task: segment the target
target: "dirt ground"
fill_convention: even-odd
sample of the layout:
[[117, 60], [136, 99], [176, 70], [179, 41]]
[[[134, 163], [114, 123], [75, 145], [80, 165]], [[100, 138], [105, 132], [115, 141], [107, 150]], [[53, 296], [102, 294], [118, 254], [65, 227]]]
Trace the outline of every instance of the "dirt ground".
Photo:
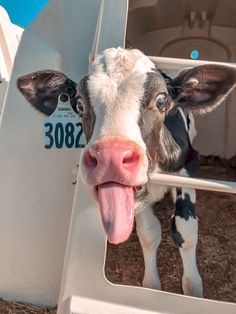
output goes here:
[[[199, 240], [198, 244], [197, 257], [200, 273], [202, 277], [204, 286], [204, 294], [206, 298], [225, 301], [236, 302], [236, 195], [203, 191], [197, 191], [197, 210], [199, 218]], [[113, 245], [108, 245], [106, 268], [106, 276], [111, 282], [120, 284], [141, 286], [144, 269], [143, 259], [141, 250], [135, 230], [129, 240], [125, 243], [117, 246]], [[170, 238], [169, 225], [169, 220], [172, 213], [172, 202], [169, 195], [161, 203], [157, 204], [155, 211], [162, 224], [163, 239], [160, 247], [158, 251], [158, 267], [161, 279], [163, 290], [176, 293], [182, 293], [181, 288], [181, 280], [182, 268], [181, 261], [178, 250], [174, 246]], [[221, 162], [213, 161], [213, 165], [206, 164], [201, 166], [200, 177], [233, 181], [236, 181], [236, 170], [235, 165], [231, 168], [223, 166]], [[0, 314], [56, 314], [56, 309], [41, 308], [33, 305], [22, 304], [17, 302], [10, 302], [0, 301]]]

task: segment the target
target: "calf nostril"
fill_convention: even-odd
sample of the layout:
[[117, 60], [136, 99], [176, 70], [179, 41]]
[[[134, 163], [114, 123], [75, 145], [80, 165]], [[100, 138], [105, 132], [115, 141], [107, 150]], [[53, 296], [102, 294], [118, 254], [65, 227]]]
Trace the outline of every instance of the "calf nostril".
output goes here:
[[122, 162], [124, 167], [129, 168], [129, 167], [137, 165], [139, 161], [139, 157], [140, 158], [138, 154], [132, 151], [131, 151], [127, 153], [125, 157], [124, 157]]
[[91, 155], [92, 154], [88, 151], [87, 151], [84, 156], [84, 163], [85, 167], [91, 169], [95, 169], [97, 166], [98, 162], [96, 157]]

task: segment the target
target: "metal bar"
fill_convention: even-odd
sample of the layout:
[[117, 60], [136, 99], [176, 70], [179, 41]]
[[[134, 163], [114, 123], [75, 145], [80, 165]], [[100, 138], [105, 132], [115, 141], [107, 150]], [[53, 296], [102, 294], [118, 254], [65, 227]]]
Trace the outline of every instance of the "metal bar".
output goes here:
[[[149, 178], [152, 183], [170, 186], [185, 187], [193, 188], [203, 190], [215, 191], [220, 192], [231, 193], [236, 194], [236, 182], [222, 181], [216, 180], [200, 179], [162, 174], [154, 174]], [[161, 57], [149, 56], [149, 57], [161, 70], [172, 71], [178, 71], [186, 67], [193, 67], [205, 64], [217, 64], [230, 66], [236, 68], [236, 63], [229, 63], [206, 61], [200, 60], [182, 59]]]
[[217, 62], [210, 61], [196, 60], [187, 59], [173, 58], [161, 57], [149, 56], [149, 57], [154, 63], [158, 65], [159, 68], [168, 71], [178, 71], [181, 69], [188, 67], [193, 67], [206, 64], [215, 64], [231, 66], [231, 67], [236, 68], [236, 64], [235, 63]]
[[206, 190], [220, 192], [236, 194], [236, 182], [222, 181], [218, 180], [200, 179], [185, 177], [171, 175], [163, 174], [152, 174], [150, 178], [150, 182], [155, 184], [171, 186], [178, 187], [185, 187], [198, 189], [202, 190]]

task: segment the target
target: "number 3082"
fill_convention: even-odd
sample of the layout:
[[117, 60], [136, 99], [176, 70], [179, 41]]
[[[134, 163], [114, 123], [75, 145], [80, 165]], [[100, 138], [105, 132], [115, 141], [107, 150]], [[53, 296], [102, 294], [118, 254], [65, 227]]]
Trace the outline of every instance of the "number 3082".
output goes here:
[[45, 134], [46, 138], [48, 139], [48, 143], [43, 146], [47, 149], [49, 149], [55, 146], [57, 149], [65, 147], [68, 148], [82, 148], [86, 145], [80, 143], [81, 136], [83, 133], [81, 121], [75, 124], [69, 122], [64, 125], [63, 124], [59, 122], [55, 124], [55, 125], [49, 122], [48, 122], [44, 124], [45, 129], [46, 127]]

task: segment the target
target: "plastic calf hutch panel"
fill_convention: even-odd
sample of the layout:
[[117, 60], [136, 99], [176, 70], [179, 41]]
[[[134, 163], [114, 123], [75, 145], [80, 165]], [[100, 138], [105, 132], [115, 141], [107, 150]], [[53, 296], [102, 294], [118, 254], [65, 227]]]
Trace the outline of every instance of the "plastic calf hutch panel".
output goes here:
[[[182, 58], [178, 60], [184, 68], [191, 61], [193, 66], [199, 64], [193, 60], [185, 60], [191, 58], [191, 54], [194, 50], [198, 52], [198, 60], [227, 62], [231, 63], [236, 62], [236, 47], [235, 43], [236, 25], [234, 16], [236, 9], [236, 2], [232, 0], [223, 1], [207, 0], [170, 1], [162, 0], [130, 0], [126, 38], [126, 47], [131, 47], [139, 49], [147, 55], [162, 57], [171, 57], [169, 63], [176, 62], [173, 58]], [[213, 155], [228, 158], [235, 156], [236, 152], [236, 142], [232, 134], [236, 134], [236, 91], [234, 91], [224, 104], [209, 115], [202, 117], [196, 117], [196, 124], [198, 131], [197, 137], [194, 142], [195, 147], [203, 156]], [[215, 129], [215, 125], [220, 126]]]
[[[104, 275], [104, 258], [106, 251], [106, 240], [99, 213], [99, 209], [94, 205], [86, 190], [78, 183], [75, 195], [65, 261], [64, 266], [58, 310], [58, 314], [62, 314], [67, 312], [72, 314], [87, 313], [147, 313], [200, 314], [219, 314], [223, 313], [233, 314], [236, 310], [236, 304], [229, 303], [183, 296], [145, 288], [114, 285], [107, 281]], [[236, 183], [219, 181], [184, 178], [166, 175], [158, 175], [151, 178], [154, 183], [175, 186], [186, 186], [225, 192], [236, 193]], [[102, 2], [103, 9], [100, 12], [95, 39], [90, 57], [91, 62], [98, 52], [106, 48], [107, 44], [100, 44], [104, 40], [101, 30], [107, 22], [108, 16], [104, 13], [106, 2]], [[168, 71], [173, 74], [173, 66], [166, 67], [169, 59], [163, 60], [164, 59], [154, 58], [160, 68]], [[180, 60], [172, 59], [176, 65], [176, 69], [186, 66], [185, 59], [182, 64]]]
[[76, 297], [75, 296], [71, 298], [69, 305], [70, 309], [69, 310], [69, 314], [79, 314], [83, 313], [90, 314], [94, 314], [96, 309], [96, 314], [119, 314], [123, 313], [128, 314], [161, 314], [160, 312], [144, 310], [122, 305], [119, 305], [112, 303], [105, 302], [78, 297]]
[[[86, 196], [87, 192], [80, 185], [80, 193], [75, 193], [75, 197], [68, 242], [62, 282], [60, 300], [58, 310], [58, 314], [63, 314], [70, 309], [73, 314], [72, 308], [77, 314], [81, 308], [79, 304], [80, 298], [91, 299], [91, 302], [96, 301], [106, 302], [137, 309], [144, 309], [147, 311], [154, 311], [162, 313], [185, 314], [193, 313], [194, 314], [219, 314], [224, 313], [231, 314], [235, 313], [236, 308], [236, 304], [224, 302], [220, 302], [204, 299], [193, 298], [145, 288], [114, 285], [108, 282], [104, 276], [104, 258], [106, 250], [106, 240], [99, 214], [99, 210], [93, 205], [89, 195]], [[89, 303], [83, 302], [82, 313], [90, 313], [91, 308]], [[98, 310], [100, 303], [102, 310], [104, 303], [97, 302]], [[73, 296], [80, 297], [77, 299]]]
[[15, 56], [23, 29], [15, 24], [11, 23], [10, 19], [6, 11], [3, 7], [0, 6], [0, 77], [8, 81], [10, 77]]
[[52, 69], [64, 72], [77, 82], [87, 72], [88, 64], [88, 57], [91, 50], [99, 10], [100, 0], [90, 0], [52, 0], [29, 28], [24, 31], [16, 56], [8, 91], [1, 118], [0, 129], [0, 214], [1, 218], [0, 225], [0, 275], [1, 279], [0, 288], [0, 295], [6, 299], [15, 299], [32, 303], [55, 306], [58, 302], [61, 276], [74, 192], [75, 187], [72, 182], [76, 180], [80, 150], [76, 149], [61, 150], [51, 149], [47, 150], [43, 147], [42, 134], [45, 117], [32, 108], [16, 88], [16, 79], [20, 76], [43, 69]]
[[[71, 182], [75, 180], [73, 172], [79, 159], [79, 151], [50, 151], [46, 153], [42, 146], [41, 128], [44, 118], [33, 110], [19, 94], [15, 86], [17, 77], [33, 71], [49, 68], [64, 72], [77, 82], [87, 71], [89, 52], [95, 53], [112, 46], [123, 46], [128, 6], [128, 1], [70, 0], [52, 0], [29, 29], [25, 31], [16, 57], [9, 89], [0, 124], [0, 178], [1, 248], [1, 281], [0, 290], [2, 297], [48, 305], [57, 304], [67, 233], [69, 229], [61, 286], [58, 313], [65, 314], [70, 308], [76, 311], [77, 300], [87, 298], [136, 309], [166, 313], [231, 313], [235, 313], [235, 304], [191, 298], [143, 288], [118, 286], [110, 284], [104, 276], [104, 256], [106, 249], [106, 240], [97, 209], [79, 181], [77, 185], [73, 202], [74, 187]], [[92, 45], [101, 2], [104, 5], [97, 34], [98, 41], [96, 45]], [[72, 202], [73, 206], [70, 227], [69, 224]], [[115, 37], [112, 34], [112, 29], [116, 31]]]
[[[0, 244], [1, 248], [0, 257], [0, 274], [1, 278], [0, 289], [0, 295], [6, 299], [14, 299], [44, 305], [54, 305], [58, 303], [60, 284], [74, 193], [75, 187], [73, 183], [76, 179], [80, 150], [76, 149], [60, 150], [44, 148], [42, 133], [45, 117], [35, 110], [23, 97], [16, 88], [16, 81], [18, 77], [36, 71], [46, 69], [57, 70], [66, 73], [73, 81], [78, 81], [87, 73], [89, 56], [91, 51], [101, 2], [100, 0], [51, 0], [30, 27], [24, 31], [15, 60], [6, 100], [2, 111], [0, 127], [0, 217]], [[104, 12], [109, 18], [101, 29], [106, 38], [99, 42], [98, 49], [104, 49], [111, 46], [124, 46], [125, 31], [127, 8], [127, 0], [123, 1], [105, 1]], [[112, 35], [111, 29], [116, 29], [116, 34]]]
[[5, 97], [6, 89], [7, 91], [8, 82], [10, 77], [15, 56], [23, 29], [16, 25], [12, 24], [7, 13], [4, 8], [0, 6], [0, 116]]

